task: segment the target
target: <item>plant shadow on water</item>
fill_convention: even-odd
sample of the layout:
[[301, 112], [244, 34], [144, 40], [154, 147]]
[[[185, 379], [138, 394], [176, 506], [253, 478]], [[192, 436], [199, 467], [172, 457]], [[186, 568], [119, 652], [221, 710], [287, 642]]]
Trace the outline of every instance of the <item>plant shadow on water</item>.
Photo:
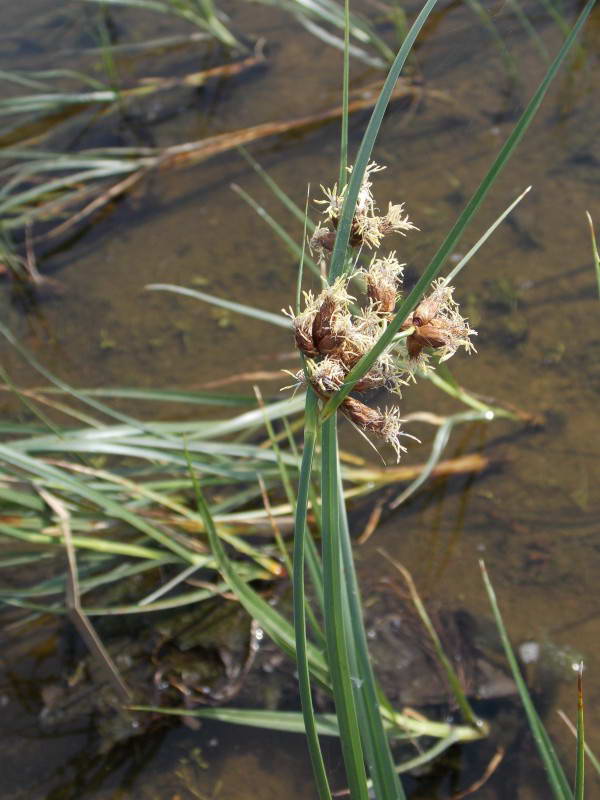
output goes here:
[[[600, 388], [600, 325], [584, 215], [600, 182], [600, 122], [591, 101], [598, 89], [598, 9], [582, 37], [583, 53], [575, 53], [483, 212], [482, 230], [527, 183], [535, 188], [477, 257], [476, 266], [461, 275], [462, 303], [479, 335], [479, 358], [459, 363], [460, 385], [543, 416], [546, 424], [536, 432], [519, 430], [510, 422], [472, 423], [451, 438], [447, 457], [477, 450], [501, 461], [500, 469], [478, 476], [440, 477], [396, 511], [385, 496], [378, 530], [356, 552], [367, 599], [382, 572], [381, 547], [409, 568], [425, 596], [444, 606], [479, 614], [486, 606], [476, 558], [486, 556], [513, 640], [538, 642], [545, 655], [528, 676], [546, 710], [552, 736], [566, 755], [572, 751], [569, 735], [553, 712], [573, 708], [573, 650], [585, 655], [589, 709], [586, 734], [593, 750], [600, 750], [600, 729], [593, 712], [600, 689], [595, 588], [600, 568], [598, 533], [600, 460], [595, 414]], [[3, 291], [1, 313], [41, 362], [76, 386], [134, 385], [197, 388], [242, 371], [273, 372], [292, 363], [277, 356], [292, 349], [288, 332], [166, 295], [142, 294], [143, 285], [155, 281], [179, 283], [274, 311], [287, 304], [297, 262], [228, 187], [234, 179], [274, 214], [280, 213], [267, 190], [238, 155], [228, 154], [193, 169], [156, 175], [73, 238], [41, 255], [37, 268], [60, 283], [63, 292], [44, 295], [24, 313]], [[297, 797], [314, 796], [301, 737], [233, 729], [207, 721], [200, 732], [163, 728], [99, 757], [89, 744], [95, 737], [90, 727], [57, 737], [41, 733], [37, 724], [44, 702], [39, 686], [50, 685], [68, 662], [55, 634], [45, 632], [26, 653], [9, 660], [0, 694], [8, 714], [1, 755], [6, 798], [140, 798], [280, 796], [292, 786]], [[447, 94], [450, 102], [428, 98], [391, 109], [378, 143], [377, 158], [389, 165], [378, 184], [385, 200], [401, 193], [422, 233], [402, 244], [401, 258], [415, 277], [480, 177], [544, 66], [507, 8], [496, 19], [527, 87], [513, 86], [499, 56], [469, 8], [453, 4], [432, 21], [415, 60], [428, 85]], [[89, 147], [166, 145], [273, 120], [304, 116], [339, 103], [339, 56], [271, 10], [241, 8], [234, 18], [237, 28], [278, 40], [265, 70], [211, 82], [205, 89], [158, 102], [137, 117], [124, 112], [55, 140]], [[314, 185], [335, 180], [338, 137], [333, 125], [261, 142], [253, 152], [302, 207], [307, 179]], [[447, 798], [479, 778], [492, 753], [489, 743], [452, 750], [429, 774], [406, 785], [411, 797]], [[542, 797], [544, 780], [530, 745], [512, 748], [497, 773], [476, 795], [481, 798]], [[443, 415], [457, 410], [452, 402], [422, 383], [411, 391], [409, 412], [423, 409]], [[51, 50], [38, 40], [11, 51], [19, 68], [49, 69], [55, 65]], [[162, 53], [161, 76], [214, 66], [214, 51], [199, 68], [196, 53]], [[2, 365], [18, 385], [36, 384], [11, 349], [2, 345]], [[549, 51], [555, 51], [561, 39], [559, 28], [527, 6]], [[424, 440], [411, 448], [407, 460], [421, 462], [430, 442], [425, 428], [417, 422], [410, 428]], [[343, 429], [343, 444], [368, 459], [370, 453], [350, 429]], [[352, 518], [354, 534], [361, 533], [373, 507], [358, 505]], [[350, 122], [351, 146], [359, 141], [365, 119], [361, 111]], [[373, 82], [380, 75], [355, 63], [356, 85]], [[165, 32], [146, 21], [148, 37]], [[261, 384], [269, 394], [282, 384], [277, 381]], [[5, 411], [13, 415], [17, 406], [6, 396]], [[299, 241], [299, 229], [286, 219], [284, 223]], [[337, 763], [337, 750], [329, 744], [330, 762]], [[127, 76], [141, 78], [134, 63]]]

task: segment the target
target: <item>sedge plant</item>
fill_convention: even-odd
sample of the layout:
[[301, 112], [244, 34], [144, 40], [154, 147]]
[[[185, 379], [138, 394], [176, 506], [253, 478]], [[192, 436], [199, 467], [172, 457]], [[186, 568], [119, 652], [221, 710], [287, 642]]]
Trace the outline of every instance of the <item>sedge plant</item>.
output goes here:
[[[376, 171], [371, 155], [389, 97], [414, 42], [436, 1], [428, 0], [412, 26], [389, 73], [351, 169], [346, 168], [347, 126], [343, 125], [339, 183], [325, 193], [327, 226], [317, 228], [311, 240], [320, 257], [328, 262], [327, 284], [319, 296], [305, 295], [305, 307], [294, 315], [294, 333], [304, 364], [299, 380], [307, 385], [307, 437], [296, 515], [296, 538], [306, 535], [305, 507], [316, 428], [321, 435], [322, 544], [326, 653], [348, 783], [352, 798], [368, 798], [367, 770], [378, 800], [403, 797], [378, 700], [380, 691], [370, 665], [351, 551], [348, 522], [341, 487], [337, 432], [338, 410], [364, 431], [378, 433], [400, 456], [402, 429], [398, 410], [375, 411], [351, 394], [382, 386], [397, 392], [404, 378], [414, 378], [414, 364], [423, 363], [427, 347], [448, 358], [461, 346], [472, 350], [471, 329], [459, 313], [447, 281], [436, 280], [446, 260], [526, 130], [593, 5], [589, 2], [492, 166], [413, 290], [397, 305], [401, 267], [393, 253], [373, 257], [364, 272], [368, 302], [357, 315], [351, 312], [348, 282], [355, 269], [356, 251], [362, 248], [377, 250], [386, 234], [393, 232], [407, 233], [414, 227], [400, 205], [391, 205], [385, 215], [379, 215], [371, 191], [371, 177]], [[319, 747], [307, 676], [310, 670], [306, 653], [303, 581], [302, 546], [297, 544], [295, 575], [295, 630], [303, 711], [313, 767], [322, 799], [330, 796]], [[348, 55], [346, 50], [344, 86], [347, 92]]]
[[[465, 726], [450, 726], [423, 720], [421, 724], [392, 710], [375, 679], [369, 657], [348, 526], [337, 435], [337, 413], [343, 414], [367, 435], [375, 434], [390, 445], [398, 457], [403, 452], [401, 418], [397, 408], [374, 409], [356, 395], [367, 389], [381, 387], [397, 392], [430, 368], [430, 350], [442, 361], [452, 356], [459, 347], [473, 351], [473, 331], [459, 313], [450, 282], [523, 195], [517, 198], [447, 277], [439, 278], [441, 270], [534, 117], [548, 89], [592, 9], [593, 0], [589, 1], [483, 180], [411, 292], [404, 299], [398, 296], [403, 267], [392, 252], [377, 252], [388, 233], [413, 233], [414, 227], [401, 204], [391, 204], [385, 213], [378, 212], [372, 192], [372, 180], [379, 168], [372, 160], [372, 152], [391, 93], [417, 36], [436, 2], [428, 0], [406, 37], [388, 75], [351, 168], [347, 167], [347, 113], [343, 117], [340, 166], [337, 185], [324, 190], [324, 220], [312, 231], [311, 248], [327, 276], [323, 290], [315, 296], [300, 291], [304, 261], [303, 246], [295, 309], [291, 309], [292, 329], [303, 365], [293, 378], [306, 389], [304, 447], [296, 497], [294, 560], [294, 629], [237, 574], [218, 537], [201, 486], [197, 486], [199, 508], [219, 569], [230, 589], [270, 635], [297, 663], [305, 733], [320, 798], [332, 797], [318, 736], [335, 731], [339, 736], [351, 797], [367, 800], [371, 787], [379, 800], [405, 797], [397, 774], [410, 765], [395, 765], [389, 740], [411, 736], [434, 736], [440, 740], [418, 761], [423, 764], [457, 741], [473, 740], [485, 735], [486, 727], [465, 707]], [[321, 562], [317, 561], [307, 522], [307, 510], [314, 472], [320, 479]], [[189, 712], [254, 725], [274, 723], [272, 712], [215, 709]], [[306, 632], [310, 617], [314, 617], [305, 588], [305, 555], [324, 625], [325, 648]], [[335, 717], [314, 714], [311, 689], [315, 684], [330, 690], [335, 704]], [[149, 288], [179, 292], [221, 305], [228, 302], [202, 293], [167, 285], [155, 285]], [[280, 325], [285, 323], [267, 312], [237, 306], [236, 310]], [[442, 378], [443, 372], [432, 372], [435, 381], [460, 399], [461, 391]], [[349, 53], [345, 48], [343, 104], [347, 107]], [[350, 279], [361, 279], [364, 299], [357, 305]], [[298, 716], [276, 723], [297, 730]], [[474, 409], [490, 420], [494, 413], [475, 404]], [[370, 252], [368, 262], [358, 266], [361, 253]], [[440, 442], [446, 441], [449, 429], [443, 430]], [[320, 441], [320, 464], [315, 458]]]
[[[594, 4], [589, 1], [492, 166], [412, 291], [403, 300], [399, 295], [402, 266], [392, 253], [377, 252], [389, 233], [414, 233], [414, 227], [400, 203], [379, 214], [372, 192], [372, 179], [378, 172], [371, 155], [389, 99], [409, 53], [436, 0], [427, 0], [395, 58], [350, 171], [347, 165], [347, 112], [343, 118], [340, 166], [337, 185], [325, 192], [325, 219], [310, 236], [314, 252], [327, 270], [327, 283], [317, 296], [298, 293], [291, 319], [254, 310], [255, 316], [293, 331], [303, 364], [295, 379], [306, 387], [305, 396], [255, 409], [223, 423], [145, 423], [111, 411], [90, 393], [70, 392], [86, 407], [81, 430], [25, 431], [0, 448], [0, 454], [14, 482], [2, 488], [5, 497], [33, 513], [23, 515], [35, 523], [30, 529], [4, 523], [3, 535], [37, 544], [57, 533], [37, 524], [37, 515], [45, 510], [44, 495], [32, 497], [21, 488], [24, 477], [69, 497], [73, 545], [114, 556], [120, 545], [91, 537], [89, 507], [130, 526], [144, 538], [127, 543], [129, 556], [140, 561], [129, 569], [149, 569], [158, 562], [180, 564], [182, 582], [193, 567], [216, 567], [223, 579], [212, 590], [218, 594], [225, 584], [270, 636], [297, 663], [303, 716], [261, 711], [206, 709], [189, 713], [244, 723], [305, 731], [320, 798], [332, 797], [319, 740], [320, 735], [339, 736], [351, 796], [367, 800], [371, 786], [378, 800], [394, 800], [405, 796], [397, 773], [431, 759], [456, 742], [479, 739], [487, 730], [464, 706], [465, 725], [434, 722], [399, 713], [390, 706], [374, 676], [369, 657], [351, 545], [345, 495], [337, 435], [338, 412], [345, 415], [367, 435], [378, 434], [399, 457], [403, 449], [402, 420], [397, 409], [375, 410], [356, 395], [366, 388], [383, 387], [397, 391], [428, 370], [430, 350], [442, 359], [451, 357], [460, 346], [471, 351], [474, 332], [460, 315], [451, 286], [459, 268], [440, 280], [441, 269], [526, 130]], [[219, 481], [245, 482], [259, 470], [266, 484], [288, 470], [297, 469], [297, 492], [288, 502], [295, 515], [293, 625], [251, 586], [250, 581], [263, 577], [273, 560], [248, 546], [223, 525], [232, 519], [205, 500], [205, 489]], [[171, 465], [184, 485], [195, 483], [198, 513], [171, 499], [160, 473], [146, 486], [85, 461], [93, 453]], [[300, 465], [295, 455], [220, 438], [296, 412], [304, 401], [304, 448]], [[195, 552], [179, 538], [168, 537], [143, 510], [152, 503], [163, 507], [170, 525], [178, 517], [206, 533], [213, 554]], [[411, 762], [396, 765], [389, 741], [422, 737], [436, 737], [436, 744]], [[335, 715], [314, 714], [311, 690], [316, 684], [332, 693]], [[251, 568], [241, 570], [229, 560], [224, 541], [255, 561]], [[320, 555], [306, 523], [309, 500], [320, 527], [322, 547]], [[62, 453], [79, 456], [82, 464], [45, 461], [43, 455]], [[131, 604], [129, 614], [165, 605], [154, 595], [150, 601]], [[345, 49], [343, 106], [348, 107], [349, 51]], [[313, 588], [317, 607], [312, 609], [305, 587], [305, 561]], [[364, 287], [361, 302], [348, 283], [357, 277]], [[246, 488], [239, 493], [238, 507], [242, 509], [248, 497]], [[35, 609], [37, 604], [13, 597], [12, 602]], [[320, 481], [321, 501], [315, 499], [314, 476]], [[111, 424], [99, 422], [96, 415], [109, 413]], [[358, 252], [372, 253], [359, 268]], [[69, 389], [45, 374], [59, 392]], [[11, 342], [11, 334], [1, 325], [0, 332]], [[475, 408], [479, 414], [494, 414], [489, 409]], [[188, 596], [176, 600], [177, 605], [193, 600]], [[489, 232], [468, 253], [477, 251]], [[42, 597], [49, 586], [36, 587]]]

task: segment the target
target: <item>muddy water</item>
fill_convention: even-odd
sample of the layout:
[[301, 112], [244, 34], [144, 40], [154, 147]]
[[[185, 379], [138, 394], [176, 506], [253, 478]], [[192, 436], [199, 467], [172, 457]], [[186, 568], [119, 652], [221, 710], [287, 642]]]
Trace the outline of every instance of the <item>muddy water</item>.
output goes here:
[[[575, 711], [575, 692], [569, 664], [579, 652], [586, 662], [587, 736], [592, 748], [600, 752], [600, 659], [598, 655], [600, 550], [600, 448], [596, 417], [600, 392], [600, 308], [593, 276], [586, 209], [600, 222], [600, 121], [597, 114], [600, 19], [597, 8], [582, 37], [582, 48], [561, 73], [523, 143], [454, 255], [463, 254], [512, 199], [530, 184], [533, 191], [462, 273], [458, 293], [479, 333], [477, 357], [456, 356], [451, 365], [458, 381], [470, 389], [545, 416], [546, 426], [534, 431], [512, 421], [455, 430], [447, 455], [481, 450], [497, 462], [498, 468], [481, 477], [438, 481], [403, 508], [385, 511], [376, 535], [356, 553], [367, 594], [383, 571], [380, 547], [410, 568], [420, 588], [431, 599], [482, 614], [487, 608], [476, 561], [485, 557], [514, 641], [535, 640], [562, 657], [561, 674], [544, 696], [548, 726], [569, 768], [574, 747], [555, 710]], [[24, 309], [2, 291], [2, 317], [46, 366], [77, 386], [129, 385], [192, 389], [241, 371], [278, 369], [291, 344], [281, 330], [219, 314], [191, 300], [143, 291], [150, 282], [180, 283], [275, 311], [291, 301], [295, 261], [229, 185], [238, 182], [299, 239], [301, 233], [240, 157], [233, 152], [193, 168], [161, 175], [54, 252], [39, 251], [39, 269], [59, 282], [61, 290]], [[421, 231], [396, 244], [412, 278], [423, 268], [489, 165], [545, 67], [510, 8], [500, 3], [489, 10], [522, 74], [518, 85], [511, 83], [496, 47], [469, 9], [453, 2], [435, 17], [411, 66], [424, 83], [424, 96], [413, 107], [394, 106], [383, 125], [375, 156], [389, 167], [376, 184], [379, 205], [401, 198]], [[85, 750], [87, 732], [57, 740], [42, 736], [27, 698], [46, 667], [42, 648], [2, 690], [2, 701], [13, 713], [5, 738], [2, 797], [11, 798], [271, 798], [293, 790], [296, 797], [314, 796], [302, 742], [291, 738], [214, 726], [195, 733], [180, 729], [133, 746], [117, 760], [94, 760]], [[339, 56], [273, 10], [250, 6], [231, 8], [237, 30], [267, 39], [267, 66], [197, 91], [182, 91], [70, 135], [72, 146], [171, 144], [269, 121], [306, 115], [338, 104]], [[58, 14], [40, 0], [36, 25], [31, 11], [10, 10], [18, 36], [0, 40], [3, 62], [12, 68], [45, 69], [55, 66], [62, 47], [73, 68], [87, 67], [73, 51], [96, 44], [92, 18], [72, 9]], [[256, 144], [251, 152], [301, 206], [307, 185], [332, 182], [336, 172], [338, 126], [329, 124]], [[527, 746], [511, 750], [494, 778], [475, 795], [484, 798], [545, 798], [547, 790], [533, 750]], [[203, 45], [118, 62], [123, 82], [148, 74], [179, 74], [220, 63], [217, 49]], [[430, 779], [409, 787], [413, 797], [446, 798], [479, 776], [491, 751], [475, 756], [466, 749]], [[116, 26], [123, 42], [183, 31], [185, 27], [125, 13]], [[459, 408], [425, 383], [406, 393], [402, 410], [448, 413]], [[548, 52], [555, 53], [562, 36], [539, 5], [526, 6]], [[2, 364], [19, 383], [37, 383], [12, 351], [2, 348]], [[416, 422], [411, 429], [424, 443], [410, 448], [407, 461], [422, 461], [432, 432]], [[378, 79], [378, 72], [354, 62], [353, 85], [362, 86]], [[361, 111], [351, 119], [351, 146], [357, 146], [368, 116]], [[348, 435], [344, 444], [363, 453], [362, 444]], [[359, 509], [354, 523], [359, 534], [366, 513]], [[590, 797], [600, 790], [590, 774]], [[576, 9], [562, 8], [569, 21]], [[267, 393], [280, 384], [264, 383]]]

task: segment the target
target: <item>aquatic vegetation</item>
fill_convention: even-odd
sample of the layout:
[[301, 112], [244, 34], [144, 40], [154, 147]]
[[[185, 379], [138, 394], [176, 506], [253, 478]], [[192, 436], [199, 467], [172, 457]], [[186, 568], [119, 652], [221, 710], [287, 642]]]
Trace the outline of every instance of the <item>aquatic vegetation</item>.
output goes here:
[[[352, 241], [371, 227], [375, 214], [369, 191], [369, 166], [372, 149], [394, 84], [418, 32], [434, 2], [425, 5], [399, 53], [387, 79], [360, 146], [340, 212], [337, 190], [327, 192], [327, 212], [337, 228], [333, 243], [324, 231], [317, 241], [323, 251], [331, 250], [328, 278], [329, 285], [319, 302], [310, 296], [302, 313], [298, 301], [295, 317], [296, 343], [305, 355], [312, 358], [318, 353], [327, 365], [326, 374], [307, 395], [304, 450], [296, 513], [294, 568], [295, 637], [301, 696], [309, 749], [320, 798], [331, 797], [318, 739], [318, 730], [311, 697], [311, 678], [316, 665], [311, 661], [306, 626], [306, 598], [304, 586], [304, 542], [306, 534], [306, 508], [317, 430], [322, 434], [321, 473], [323, 524], [323, 604], [326, 652], [350, 794], [356, 798], [367, 798], [366, 763], [377, 798], [396, 798], [404, 796], [396, 775], [384, 723], [385, 714], [378, 706], [378, 691], [370, 662], [350, 544], [348, 524], [340, 487], [336, 414], [359, 383], [391, 347], [410, 314], [415, 331], [430, 325], [434, 331], [412, 343], [417, 356], [429, 338], [450, 356], [458, 343], [470, 345], [468, 328], [457, 320], [455, 308], [449, 302], [452, 293], [438, 282], [429, 297], [423, 300], [424, 292], [437, 277], [447, 257], [526, 130], [554, 76], [591, 9], [589, 3], [485, 178], [412, 291], [402, 302], [389, 321], [367, 352], [359, 353], [352, 340], [345, 277], [351, 275], [355, 265], [348, 248], [364, 241]], [[319, 413], [317, 400], [326, 377], [329, 386], [339, 380], [349, 354], [357, 359]], [[250, 607], [251, 602], [227, 566], [223, 550], [212, 535], [220, 565], [230, 585]], [[347, 128], [342, 129], [340, 176], [344, 176], [347, 147]], [[335, 372], [331, 364], [331, 353], [340, 354]], [[205, 504], [198, 489], [198, 502], [207, 515]], [[307, 382], [311, 384], [310, 369], [306, 369]], [[474, 723], [474, 733], [482, 733]]]
[[[382, 412], [352, 395], [370, 389], [387, 389], [399, 394], [412, 378], [424, 377], [473, 407], [471, 411], [435, 421], [441, 426], [427, 468], [414, 476], [412, 491], [437, 467], [452, 426], [475, 419], [490, 420], [501, 413], [459, 389], [438, 365], [461, 348], [472, 349], [471, 329], [458, 313], [449, 280], [437, 277], [449, 253], [529, 123], [552, 77], [552, 71], [446, 242], [407, 298], [400, 295], [402, 267], [395, 254], [371, 254], [389, 234], [415, 230], [400, 203], [379, 214], [370, 190], [371, 154], [377, 123], [349, 174], [343, 162], [337, 187], [326, 192], [326, 228], [312, 239], [317, 256], [331, 273], [328, 284], [291, 310], [292, 322], [279, 315], [245, 308], [200, 292], [176, 290], [288, 328], [304, 358], [304, 368], [296, 376], [307, 392], [284, 402], [257, 403], [253, 398], [228, 398], [251, 409], [231, 419], [191, 423], [139, 420], [102, 404], [96, 393], [55, 386], [62, 394], [18, 388], [4, 375], [7, 388], [18, 393], [39, 422], [7, 425], [0, 453], [6, 469], [0, 488], [11, 513], [1, 521], [0, 533], [28, 546], [6, 557], [3, 566], [8, 569], [70, 551], [68, 568], [61, 562], [51, 578], [11, 590], [3, 599], [37, 613], [125, 614], [176, 608], [229, 590], [287, 654], [297, 659], [304, 710], [302, 727], [307, 731], [321, 796], [330, 796], [316, 735], [340, 734], [353, 795], [367, 797], [367, 768], [378, 798], [403, 796], [394, 773], [416, 766], [414, 759], [396, 766], [387, 741], [410, 736], [440, 739], [416, 760], [421, 765], [457, 741], [474, 741], [486, 732], [468, 706], [460, 705], [465, 724], [451, 725], [395, 712], [381, 695], [371, 669], [351, 551], [345, 500], [399, 476], [397, 469], [351, 471], [340, 463], [336, 429], [337, 408], [367, 432], [380, 433], [400, 456], [403, 431], [398, 407]], [[284, 576], [288, 557], [284, 534], [296, 512], [294, 565], [295, 627], [273, 603], [264, 584]], [[213, 717], [298, 731], [300, 717], [258, 710], [215, 709]], [[313, 714], [310, 687], [316, 682], [336, 699], [336, 715]], [[373, 117], [381, 119], [394, 81], [410, 46], [410, 37]], [[162, 393], [163, 398], [197, 403], [228, 402], [210, 395]], [[262, 526], [275, 527], [275, 541], [248, 544], [243, 534], [259, 535]], [[300, 463], [294, 434], [305, 402], [304, 446]], [[96, 599], [114, 582], [126, 593], [98, 606]], [[81, 596], [65, 606], [61, 598], [75, 575]], [[57, 426], [42, 410], [47, 405], [75, 421]], [[315, 598], [311, 605], [304, 590], [305, 558]], [[133, 397], [135, 392], [107, 390], [108, 396]], [[322, 458], [320, 466], [312, 464], [320, 439]], [[139, 399], [158, 397], [160, 393], [137, 391]], [[355, 308], [358, 282], [365, 302]], [[369, 258], [359, 266], [358, 249]]]
[[349, 39], [348, 49], [351, 56], [373, 67], [384, 69], [394, 60], [394, 52], [378, 33], [375, 26], [363, 15], [349, 10], [347, 15], [343, 4], [334, 0], [258, 0], [258, 2], [279, 7], [291, 13], [294, 17], [305, 29], [325, 43], [343, 51], [345, 46], [344, 37], [335, 31], [344, 32], [347, 23]]
[[[41, 284], [45, 279], [37, 274], [32, 274], [31, 259], [20, 254], [24, 248], [30, 255], [41, 246], [50, 246], [87, 224], [106, 207], [130, 193], [139, 183], [172, 169], [184, 169], [249, 143], [339, 118], [344, 109], [336, 107], [301, 118], [268, 122], [192, 141], [161, 147], [108, 147], [71, 153], [39, 151], [31, 147], [6, 147], [0, 150], [0, 157], [5, 165], [0, 172], [0, 214], [2, 218], [4, 264], [14, 276], [31, 285]], [[89, 94], [74, 96], [56, 93], [23, 97], [36, 112], [62, 109], [66, 97], [72, 100], [71, 107], [79, 111], [92, 103], [103, 105], [105, 114], [131, 99], [150, 96], [154, 93], [178, 86], [198, 87], [208, 80], [222, 76], [231, 76], [264, 64], [265, 58], [259, 46], [254, 54], [241, 60], [178, 78], [156, 78], [137, 87], [95, 93], [93, 102]], [[376, 96], [372, 89], [367, 93], [358, 92], [348, 105], [350, 113], [372, 107]], [[395, 89], [394, 99], [422, 96], [423, 89], [404, 82]], [[39, 121], [46, 133], [53, 131], [56, 125], [68, 122], [60, 113], [57, 119], [44, 113]], [[4, 112], [24, 113], [25, 104], [12, 105], [8, 100]], [[27, 118], [22, 125], [27, 129]]]
[[167, 0], [163, 2], [159, 0], [85, 0], [85, 2], [101, 3], [106, 8], [112, 6], [133, 7], [175, 16], [180, 18], [206, 31], [225, 46], [232, 48], [243, 46], [239, 40], [228, 28], [223, 21], [224, 16], [215, 6], [212, 0]]
[[572, 788], [553, 746], [547, 731], [537, 712], [510, 643], [498, 604], [494, 589], [483, 561], [480, 561], [480, 567], [489, 601], [502, 642], [505, 654], [513, 675], [535, 744], [544, 766], [548, 782], [555, 800], [584, 800], [584, 758], [586, 753], [600, 776], [600, 764], [585, 743], [583, 689], [583, 661], [579, 664], [577, 672], [577, 726], [574, 732], [576, 737], [576, 769]]

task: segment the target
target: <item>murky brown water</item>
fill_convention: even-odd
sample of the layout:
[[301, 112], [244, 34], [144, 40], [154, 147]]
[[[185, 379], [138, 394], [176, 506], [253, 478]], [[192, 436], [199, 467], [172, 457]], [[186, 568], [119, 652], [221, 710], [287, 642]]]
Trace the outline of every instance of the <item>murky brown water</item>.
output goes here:
[[[459, 382], [472, 390], [547, 416], [547, 426], [535, 432], [511, 421], [455, 430], [448, 455], [481, 449], [502, 464], [486, 476], [439, 481], [398, 511], [384, 513], [382, 526], [356, 556], [367, 588], [382, 571], [380, 546], [408, 566], [426, 596], [482, 614], [487, 608], [476, 560], [485, 556], [514, 642], [532, 639], [581, 652], [586, 664], [587, 738], [593, 750], [600, 753], [600, 661], [597, 648], [600, 606], [596, 589], [600, 572], [600, 439], [597, 428], [600, 382], [600, 305], [595, 287], [585, 209], [600, 223], [600, 120], [596, 111], [599, 87], [600, 17], [597, 8], [583, 33], [582, 50], [561, 73], [524, 141], [458, 249], [462, 254], [518, 193], [531, 184], [534, 190], [461, 275], [458, 294], [479, 332], [477, 357], [456, 357], [451, 364]], [[188, 170], [164, 174], [120, 204], [75, 241], [40, 258], [40, 270], [59, 281], [64, 291], [24, 313], [1, 292], [2, 317], [46, 366], [77, 387], [114, 385], [192, 388], [246, 369], [279, 369], [277, 355], [292, 348], [284, 332], [247, 319], [229, 318], [223, 326], [210, 308], [184, 298], [143, 291], [153, 281], [186, 284], [275, 311], [291, 301], [295, 277], [295, 261], [229, 185], [236, 181], [280, 220], [299, 241], [301, 232], [235, 151]], [[380, 205], [403, 198], [420, 231], [398, 244], [413, 276], [423, 268], [489, 165], [545, 67], [507, 4], [489, 7], [523, 75], [521, 86], [511, 88], [497, 51], [470, 10], [454, 2], [436, 17], [413, 61], [427, 88], [445, 92], [445, 100], [425, 96], [416, 107], [393, 106], [383, 126], [374, 157], [389, 166], [376, 185]], [[43, 648], [1, 694], [8, 726], [1, 756], [4, 778], [0, 796], [8, 798], [228, 798], [314, 796], [300, 737], [284, 737], [213, 726], [196, 733], [181, 729], [131, 747], [118, 763], [89, 762], [84, 735], [41, 739], [27, 704], [29, 681], [44, 676]], [[143, 107], [139, 118], [115, 118], [87, 130], [78, 144], [171, 144], [246, 126], [314, 113], [338, 103], [340, 57], [273, 9], [245, 5], [231, 10], [238, 29], [269, 41], [266, 67]], [[329, 124], [296, 134], [262, 141], [251, 149], [255, 157], [301, 206], [307, 185], [333, 182], [336, 172], [338, 125]], [[60, 15], [40, 0], [37, 13], [49, 15], [42, 27], [33, 25], [33, 3], [26, 12], [11, 7], [9, 25], [28, 33], [0, 40], [4, 67], [38, 69], [56, 67], [56, 50], [94, 44], [90, 29], [72, 8]], [[532, 747], [510, 752], [494, 779], [475, 795], [482, 798], [539, 798], [549, 796]], [[122, 63], [123, 78], [197, 68], [219, 62], [216, 50], [202, 45], [163, 54], [158, 62], [140, 57]], [[569, 769], [574, 745], [555, 712], [559, 707], [575, 714], [575, 681], [564, 680], [547, 699], [547, 724]], [[406, 393], [403, 410], [455, 411], [460, 408], [425, 383]], [[413, 798], [449, 798], [457, 789], [451, 769], [411, 790]], [[556, 52], [562, 37], [541, 6], [531, 3], [526, 7], [550, 53]], [[12, 351], [1, 348], [2, 364], [17, 382], [37, 383]], [[484, 767], [466, 750], [455, 765], [474, 781]], [[135, 36], [164, 35], [166, 23], [142, 16]], [[353, 82], [357, 87], [376, 80], [379, 73], [353, 62]], [[411, 430], [425, 439], [423, 447], [412, 447], [407, 460], [422, 461], [431, 431], [416, 423]], [[369, 115], [361, 111], [351, 119], [351, 146], [357, 145]], [[589, 773], [589, 798], [598, 790], [598, 780]], [[191, 746], [201, 747], [202, 758], [190, 759]], [[348, 438], [345, 443], [363, 452], [362, 442]], [[134, 31], [129, 13], [123, 39]]]

